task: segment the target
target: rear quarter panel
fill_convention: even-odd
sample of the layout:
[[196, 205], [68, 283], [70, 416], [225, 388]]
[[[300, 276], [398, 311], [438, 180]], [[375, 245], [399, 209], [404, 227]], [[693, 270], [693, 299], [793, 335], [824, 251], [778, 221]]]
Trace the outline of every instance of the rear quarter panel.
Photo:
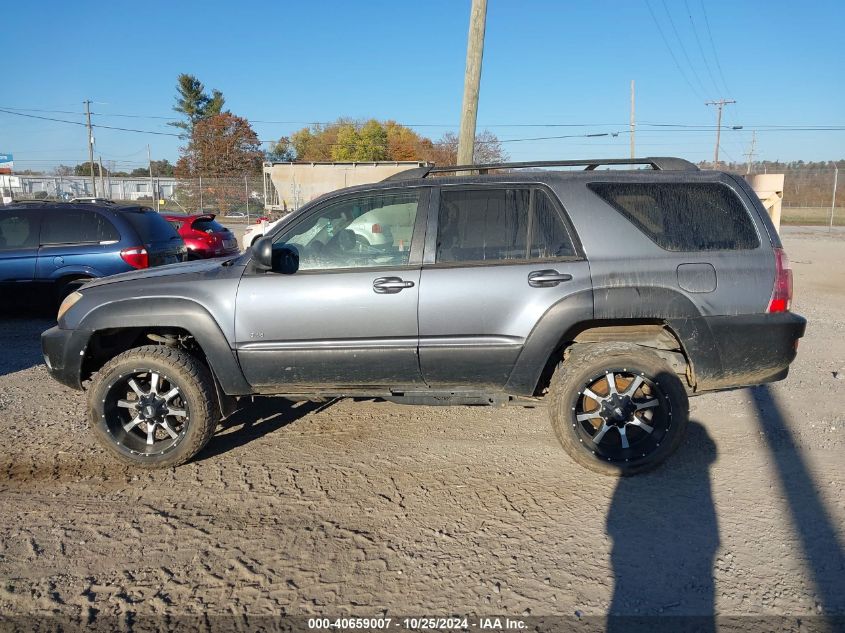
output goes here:
[[[770, 298], [774, 280], [774, 257], [768, 233], [743, 192], [732, 179], [718, 172], [657, 172], [641, 176], [634, 174], [593, 175], [558, 183], [557, 190], [575, 226], [590, 264], [594, 293], [596, 319], [657, 318], [751, 314], [764, 312]], [[615, 181], [644, 181], [652, 182], [719, 182], [734, 190], [746, 206], [758, 234], [759, 247], [747, 250], [692, 252], [673, 252], [664, 250], [586, 186], [588, 182]], [[710, 292], [689, 292], [678, 284], [678, 266], [683, 264], [711, 264], [716, 272], [716, 287]]]

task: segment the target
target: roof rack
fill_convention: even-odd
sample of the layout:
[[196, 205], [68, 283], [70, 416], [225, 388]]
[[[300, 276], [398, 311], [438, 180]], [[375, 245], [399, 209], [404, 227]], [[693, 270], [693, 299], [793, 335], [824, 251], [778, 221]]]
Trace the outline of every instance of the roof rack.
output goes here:
[[403, 171], [386, 178], [385, 181], [424, 178], [432, 174], [449, 173], [464, 171], [475, 171], [481, 174], [485, 174], [492, 170], [567, 166], [572, 167], [583, 166], [585, 171], [592, 171], [602, 166], [621, 165], [649, 165], [652, 169], [663, 171], [669, 170], [690, 171], [697, 171], [698, 167], [687, 160], [673, 157], [648, 157], [644, 158], [618, 159], [591, 159], [548, 161], [537, 161], [481, 164], [441, 167], [427, 166], [415, 168]]

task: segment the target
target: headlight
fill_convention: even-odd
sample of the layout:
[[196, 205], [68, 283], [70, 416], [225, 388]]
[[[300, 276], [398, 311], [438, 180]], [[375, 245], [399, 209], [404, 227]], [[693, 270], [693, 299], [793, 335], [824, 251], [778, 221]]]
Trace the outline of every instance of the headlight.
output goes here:
[[59, 308], [57, 316], [57, 320], [60, 320], [65, 313], [83, 297], [82, 293], [75, 291], [66, 297], [62, 302]]

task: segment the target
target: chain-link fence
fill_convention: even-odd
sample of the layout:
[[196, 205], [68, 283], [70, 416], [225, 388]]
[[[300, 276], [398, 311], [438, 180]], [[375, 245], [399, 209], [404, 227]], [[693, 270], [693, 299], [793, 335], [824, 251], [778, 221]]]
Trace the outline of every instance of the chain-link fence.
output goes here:
[[[838, 173], [844, 168], [815, 168], [765, 169], [757, 165], [753, 165], [748, 175], [773, 174], [782, 174], [784, 178], [781, 223], [794, 225], [845, 226], [845, 174]], [[745, 176], [747, 169], [740, 172]]]
[[[178, 179], [170, 177], [138, 178], [113, 178], [107, 175], [96, 178], [96, 192], [90, 176], [0, 176], [0, 191], [5, 202], [24, 199], [69, 200], [73, 198], [96, 196], [127, 203], [143, 203], [164, 210], [192, 213], [202, 211], [232, 218], [251, 218], [270, 214], [269, 208], [277, 208], [279, 195], [269, 178], [265, 180], [260, 173], [231, 177], [208, 176], [191, 179]], [[826, 168], [768, 169], [769, 173], [784, 174], [782, 224], [832, 226], [845, 226], [845, 174], [841, 176], [833, 166]], [[752, 165], [751, 175], [767, 173], [757, 165]], [[273, 216], [283, 211], [273, 211]]]
[[95, 197], [108, 199], [120, 203], [139, 203], [155, 207], [161, 210], [187, 213], [206, 212], [234, 218], [252, 218], [265, 214], [265, 195], [262, 174], [250, 174], [236, 177], [200, 177], [193, 179], [178, 179], [171, 177], [136, 178], [96, 177], [94, 183], [90, 176], [55, 176], [3, 175], [0, 179], [0, 192], [4, 202], [23, 200], [67, 201], [77, 198]]

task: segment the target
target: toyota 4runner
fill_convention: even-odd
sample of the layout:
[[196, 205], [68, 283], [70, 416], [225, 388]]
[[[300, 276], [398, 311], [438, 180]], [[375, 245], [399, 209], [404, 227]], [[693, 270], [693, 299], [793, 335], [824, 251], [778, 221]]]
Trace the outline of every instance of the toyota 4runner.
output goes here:
[[44, 356], [51, 375], [68, 386], [88, 389], [92, 432], [116, 457], [145, 468], [182, 464], [205, 446], [221, 418], [233, 412], [242, 396], [269, 394], [304, 400], [343, 397], [373, 397], [412, 405], [546, 405], [559, 443], [581, 465], [603, 473], [628, 475], [655, 467], [678, 447], [688, 423], [688, 395], [780, 380], [786, 376], [807, 322], [790, 311], [792, 275], [780, 239], [758, 198], [741, 177], [717, 171], [702, 171], [680, 158], [651, 158], [626, 160], [568, 161], [412, 169], [378, 183], [331, 192], [289, 216], [240, 257], [180, 264], [90, 281], [63, 301], [56, 326], [42, 335]]

